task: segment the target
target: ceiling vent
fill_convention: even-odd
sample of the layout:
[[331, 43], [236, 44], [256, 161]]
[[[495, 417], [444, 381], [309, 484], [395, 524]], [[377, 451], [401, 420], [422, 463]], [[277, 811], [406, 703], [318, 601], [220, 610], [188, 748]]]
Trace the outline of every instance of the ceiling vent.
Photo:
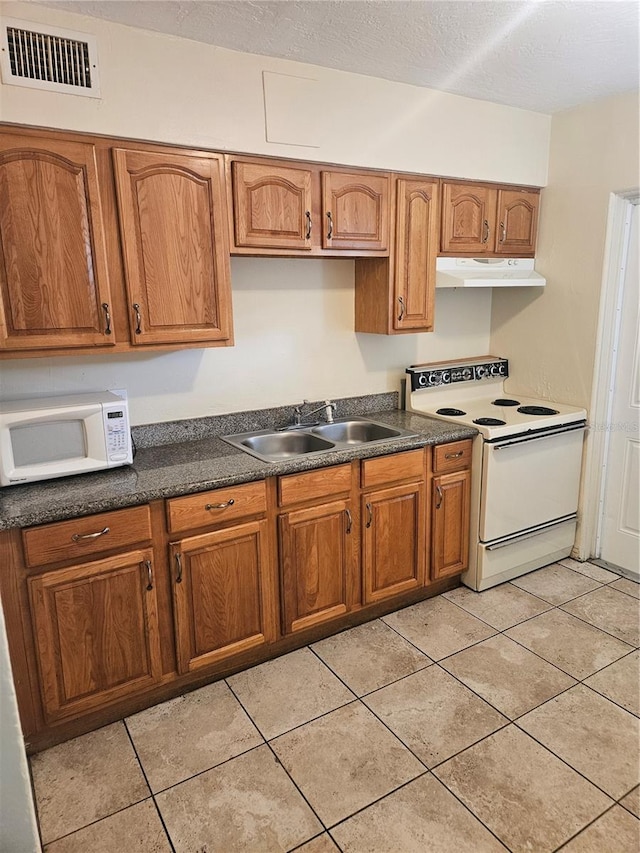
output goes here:
[[3, 17], [0, 21], [1, 28], [0, 67], [2, 71], [2, 83], [97, 98], [100, 97], [96, 38], [85, 34]]

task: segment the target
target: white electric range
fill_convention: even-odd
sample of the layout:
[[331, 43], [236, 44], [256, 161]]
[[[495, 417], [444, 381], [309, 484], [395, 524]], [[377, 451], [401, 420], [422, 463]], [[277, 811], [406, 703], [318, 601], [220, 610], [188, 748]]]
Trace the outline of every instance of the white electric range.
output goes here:
[[472, 589], [483, 590], [567, 556], [574, 545], [586, 410], [574, 406], [510, 394], [504, 391], [504, 381], [509, 375], [507, 359], [487, 356], [456, 361], [412, 366], [406, 370], [412, 387], [406, 398], [406, 408], [414, 412], [476, 428], [479, 433], [473, 443], [469, 566], [461, 580]]

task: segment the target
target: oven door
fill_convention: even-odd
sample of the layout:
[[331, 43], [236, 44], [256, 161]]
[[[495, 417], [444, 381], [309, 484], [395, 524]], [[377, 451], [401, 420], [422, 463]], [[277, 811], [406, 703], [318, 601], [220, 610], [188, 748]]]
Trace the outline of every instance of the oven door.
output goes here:
[[482, 487], [479, 537], [482, 542], [491, 542], [575, 513], [577, 509], [581, 467], [583, 438], [585, 425], [581, 423], [563, 427], [553, 428], [543, 432], [510, 437], [491, 443], [485, 441], [483, 449]]

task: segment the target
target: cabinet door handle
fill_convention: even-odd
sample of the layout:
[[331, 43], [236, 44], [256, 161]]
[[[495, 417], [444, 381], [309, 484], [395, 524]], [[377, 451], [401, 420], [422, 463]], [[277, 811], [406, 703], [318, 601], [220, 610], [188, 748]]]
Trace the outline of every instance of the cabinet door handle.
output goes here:
[[503, 243], [506, 239], [506, 227], [504, 222], [500, 222], [500, 227], [501, 231], [500, 236], [500, 242]]
[[111, 528], [106, 527], [99, 531], [94, 533], [86, 534], [73, 534], [71, 538], [73, 542], [79, 542], [85, 540], [91, 540], [96, 539], [100, 537], [109, 533]]
[[443, 498], [443, 493], [441, 488], [440, 485], [436, 485], [437, 500], [436, 503], [436, 509], [440, 509], [442, 504]]
[[111, 335], [111, 317], [109, 305], [108, 303], [104, 302], [101, 307], [105, 313], [105, 326], [104, 335]]
[[371, 503], [367, 502], [365, 506], [366, 506], [367, 514], [368, 515], [366, 524], [366, 528], [370, 528], [372, 525], [373, 519], [372, 508]]
[[445, 455], [445, 459], [455, 459], [463, 456], [464, 451], [458, 451], [460, 452], [450, 453], [446, 453]]
[[352, 528], [352, 515], [350, 510], [349, 509], [345, 509], [346, 519], [347, 517], [347, 522], [346, 533], [350, 535]]
[[329, 210], [326, 214], [328, 220], [328, 224], [327, 239], [331, 241], [333, 234], [333, 225], [332, 214]]
[[150, 560], [145, 560], [144, 563], [147, 573], [147, 580], [148, 582], [146, 587], [147, 591], [151, 591], [153, 588], [153, 572], [152, 565]]
[[176, 583], [181, 583], [183, 578], [183, 574], [182, 557], [179, 552], [175, 554], [176, 570]]
[[399, 296], [398, 301], [400, 305], [400, 311], [398, 317], [398, 321], [402, 321], [404, 317], [405, 311], [405, 304], [403, 296]]
[[306, 228], [305, 239], [308, 240], [310, 239], [312, 230], [312, 225], [311, 212], [307, 210], [305, 213], [306, 221]]
[[205, 510], [209, 511], [213, 509], [224, 509], [228, 507], [233, 506], [235, 502], [234, 499], [229, 499], [228, 501], [221, 503], [213, 504], [209, 503], [204, 506]]
[[485, 219], [483, 223], [483, 233], [484, 231], [481, 243], [485, 244], [488, 242], [490, 231], [489, 224], [487, 220]]
[[141, 318], [140, 307], [139, 303], [133, 303], [133, 309], [135, 313], [136, 325], [135, 334], [141, 334], [142, 330], [141, 329]]

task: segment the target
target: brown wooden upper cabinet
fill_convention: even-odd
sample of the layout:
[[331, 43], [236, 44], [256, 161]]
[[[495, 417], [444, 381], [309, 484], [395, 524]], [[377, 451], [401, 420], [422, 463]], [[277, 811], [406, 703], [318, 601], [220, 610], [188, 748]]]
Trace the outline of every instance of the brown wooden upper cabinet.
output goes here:
[[230, 180], [232, 252], [236, 254], [327, 255], [386, 255], [389, 251], [390, 174], [382, 172], [326, 170], [317, 165], [285, 161], [260, 160], [227, 156], [227, 167]]
[[35, 135], [1, 134], [0, 146], [0, 350], [16, 350], [113, 346], [115, 342], [111, 321], [112, 308], [105, 245], [105, 232], [98, 180], [95, 148], [94, 144], [39, 137]]
[[397, 178], [395, 190], [395, 240], [388, 259], [369, 258], [356, 260], [355, 283], [355, 331], [388, 334], [432, 331], [434, 324], [434, 294], [439, 221], [438, 206], [438, 180], [423, 178]]
[[444, 181], [442, 185], [441, 253], [452, 255], [499, 255], [532, 256], [535, 251], [540, 194], [538, 190], [503, 187], [486, 184], [469, 184]]
[[171, 154], [131, 149], [113, 149], [126, 281], [131, 340], [136, 345], [165, 343], [225, 341], [232, 337], [230, 281], [223, 185], [223, 156], [214, 154]]

